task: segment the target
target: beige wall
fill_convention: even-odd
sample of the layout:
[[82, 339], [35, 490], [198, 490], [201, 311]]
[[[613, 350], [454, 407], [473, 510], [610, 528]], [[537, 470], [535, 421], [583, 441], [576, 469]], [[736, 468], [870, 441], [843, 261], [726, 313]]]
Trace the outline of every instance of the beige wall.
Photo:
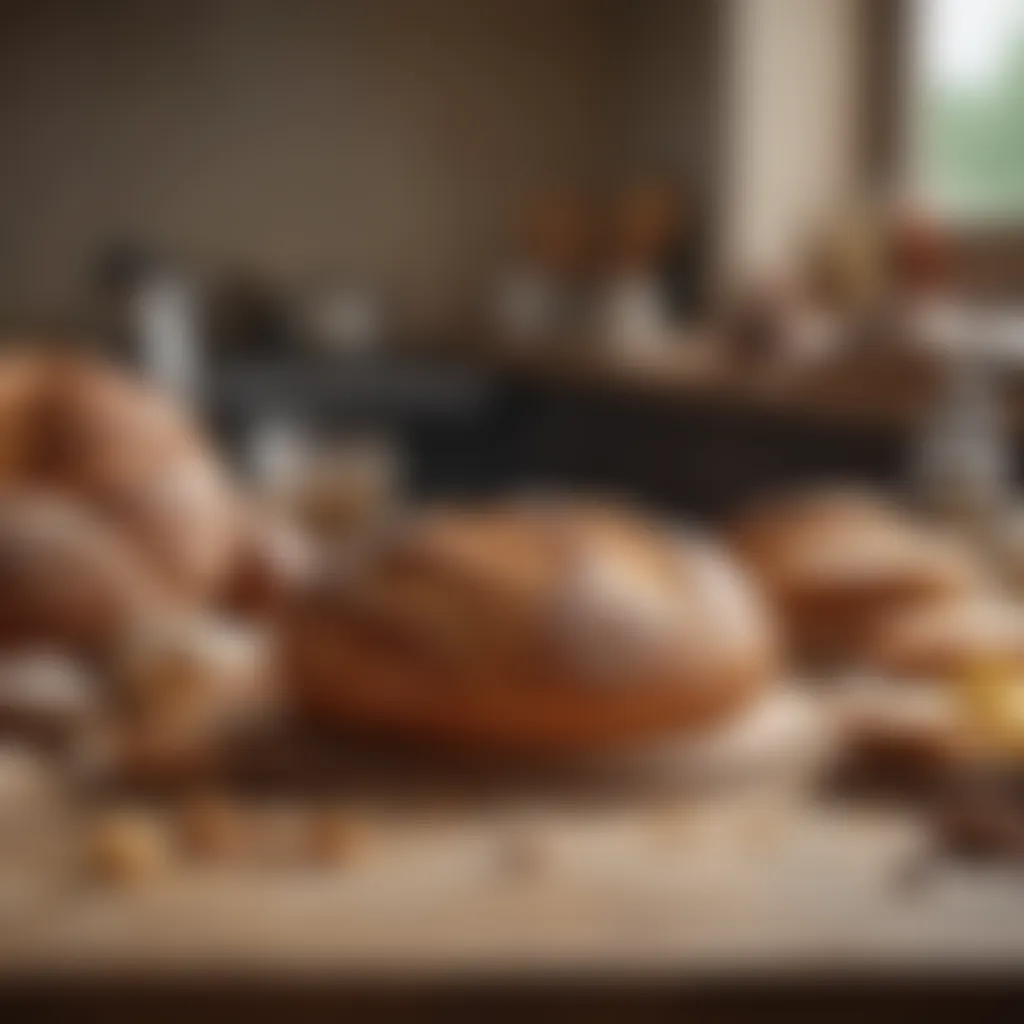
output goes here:
[[863, 182], [865, 133], [863, 129], [866, 61], [865, 4], [874, 0], [733, 0], [726, 35], [728, 79], [725, 103], [727, 135], [722, 161], [725, 174], [723, 275], [781, 267], [790, 262], [824, 216], [855, 200]]
[[[86, 262], [99, 246], [125, 231], [168, 243], [215, 264], [237, 259], [294, 282], [312, 273], [356, 271], [388, 280], [415, 305], [445, 306], [488, 258], [516, 204], [551, 180], [583, 178], [666, 133], [702, 174], [707, 167], [709, 83], [701, 36], [714, 2], [650, 3], [651, 15], [671, 28], [653, 33], [656, 58], [627, 57], [620, 31], [625, 4], [592, 0], [180, 0], [164, 3], [141, 0], [25, 0], [0, 7], [0, 317], [55, 315], [77, 308]], [[616, 135], [615, 117], [631, 120], [614, 98], [634, 88], [649, 116]], [[632, 14], [633, 38], [643, 37], [645, 18]]]

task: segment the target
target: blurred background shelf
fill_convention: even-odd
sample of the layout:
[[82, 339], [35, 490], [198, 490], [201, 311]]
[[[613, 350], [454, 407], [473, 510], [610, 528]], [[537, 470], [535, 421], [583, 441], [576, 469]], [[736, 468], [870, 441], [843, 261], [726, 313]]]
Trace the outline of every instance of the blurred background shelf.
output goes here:
[[766, 488], [850, 475], [883, 483], [896, 482], [906, 467], [907, 451], [934, 397], [918, 367], [883, 361], [879, 366], [839, 367], [798, 380], [764, 378], [693, 360], [684, 350], [642, 364], [585, 356], [514, 355], [460, 346], [433, 356], [384, 353], [365, 358], [308, 361], [299, 359], [245, 360], [217, 366], [211, 396], [212, 415], [223, 435], [239, 448], [256, 423], [278, 419], [312, 425], [325, 432], [383, 433], [399, 441], [408, 455], [414, 489], [425, 496], [449, 496], [527, 486], [594, 487], [640, 497], [669, 509], [719, 513]]

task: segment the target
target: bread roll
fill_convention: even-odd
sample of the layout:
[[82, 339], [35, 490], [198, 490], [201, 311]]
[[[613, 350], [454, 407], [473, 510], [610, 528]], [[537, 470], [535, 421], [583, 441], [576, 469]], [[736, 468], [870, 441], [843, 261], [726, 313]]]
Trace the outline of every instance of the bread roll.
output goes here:
[[597, 507], [498, 505], [423, 514], [393, 529], [344, 564], [334, 565], [309, 587], [286, 616], [283, 648], [287, 674], [301, 703], [326, 722], [358, 729], [392, 730], [411, 738], [469, 746], [556, 752], [613, 746], [666, 733], [700, 729], [746, 705], [773, 680], [773, 637], [759, 604], [725, 554], [701, 539], [677, 535], [633, 517]]
[[859, 659], [879, 624], [901, 610], [956, 600], [983, 587], [982, 571], [958, 541], [909, 517], [878, 499], [858, 493], [830, 492], [783, 500], [756, 511], [740, 522], [732, 533], [734, 548], [754, 574], [782, 620], [792, 647], [800, 655], [819, 658]]
[[0, 497], [0, 649], [16, 649], [40, 645], [89, 654], [105, 653], [132, 621], [159, 598], [151, 576], [133, 549], [114, 532], [79, 507], [49, 496], [25, 493]]
[[117, 699], [109, 755], [114, 773], [138, 781], [169, 781], [214, 771], [222, 760], [228, 760], [237, 741], [256, 732], [272, 718], [276, 703], [266, 636], [205, 615], [153, 617], [128, 633], [114, 655], [111, 675]]
[[209, 598], [221, 584], [233, 555], [235, 508], [230, 488], [216, 461], [184, 417], [157, 393], [98, 363], [66, 355], [30, 354], [7, 357], [0, 365], [0, 495], [29, 489], [50, 491], [82, 505], [92, 514], [117, 529], [165, 585], [176, 593], [191, 598]]
[[869, 654], [872, 665], [890, 677], [933, 682], [965, 682], [980, 672], [995, 671], [1015, 673], [1024, 679], [1024, 605], [1004, 599], [989, 597], [912, 608], [893, 616], [881, 623], [873, 636]]

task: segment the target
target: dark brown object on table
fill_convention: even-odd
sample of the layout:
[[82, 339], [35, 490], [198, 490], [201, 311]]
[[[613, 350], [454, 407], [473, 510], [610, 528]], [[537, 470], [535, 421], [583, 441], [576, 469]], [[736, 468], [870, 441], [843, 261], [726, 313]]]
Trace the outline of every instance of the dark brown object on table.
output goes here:
[[408, 738], [471, 748], [559, 752], [615, 746], [668, 734], [701, 730], [748, 706], [775, 679], [774, 638], [760, 604], [728, 557], [707, 541], [674, 533], [646, 519], [601, 507], [526, 503], [429, 512], [393, 529], [355, 557], [326, 571], [291, 608], [284, 629], [284, 668], [298, 701], [320, 720], [343, 727], [397, 733]]
[[950, 797], [940, 809], [937, 818], [938, 834], [944, 848], [951, 854], [971, 859], [1024, 861], [1024, 803], [996, 785], [981, 785], [975, 784]]
[[852, 756], [861, 766], [868, 765], [884, 774], [916, 779], [931, 778], [947, 774], [956, 767], [963, 757], [963, 743], [951, 728], [944, 729], [936, 725], [931, 727], [877, 718], [859, 721], [849, 729], [844, 739]]

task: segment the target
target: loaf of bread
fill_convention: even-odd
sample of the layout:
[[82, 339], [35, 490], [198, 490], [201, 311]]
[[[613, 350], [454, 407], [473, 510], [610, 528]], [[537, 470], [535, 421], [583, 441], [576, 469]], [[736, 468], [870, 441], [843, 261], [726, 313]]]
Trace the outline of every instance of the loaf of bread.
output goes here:
[[934, 682], [967, 682], [976, 675], [992, 672], [1011, 673], [1024, 679], [1024, 605], [1007, 599], [993, 596], [912, 608], [890, 617], [879, 625], [871, 640], [869, 662], [889, 677]]
[[187, 598], [207, 598], [220, 588], [231, 561], [236, 532], [234, 498], [219, 465], [185, 417], [158, 393], [97, 362], [65, 355], [29, 354], [6, 357], [0, 364], [0, 496], [32, 489], [62, 496], [117, 530], [168, 588]]
[[322, 572], [286, 615], [283, 650], [287, 675], [301, 704], [322, 721], [357, 730], [382, 730], [449, 745], [554, 752], [606, 748], [659, 735], [705, 728], [746, 706], [772, 682], [775, 671], [773, 633], [754, 594], [723, 552], [710, 543], [605, 507], [555, 504], [506, 504], [425, 512], [388, 530], [354, 555]]
[[143, 561], [114, 531], [74, 504], [46, 495], [23, 493], [0, 497], [0, 648], [7, 650], [40, 646], [88, 654], [105, 654], [136, 616], [144, 615], [159, 599], [157, 586]]
[[825, 492], [781, 500], [756, 510], [740, 521], [732, 532], [733, 547], [759, 582], [784, 625], [791, 646], [798, 655], [819, 658], [859, 659], [880, 624], [901, 610], [955, 600], [981, 589], [984, 583], [980, 567], [961, 543], [873, 496], [849, 492]]

